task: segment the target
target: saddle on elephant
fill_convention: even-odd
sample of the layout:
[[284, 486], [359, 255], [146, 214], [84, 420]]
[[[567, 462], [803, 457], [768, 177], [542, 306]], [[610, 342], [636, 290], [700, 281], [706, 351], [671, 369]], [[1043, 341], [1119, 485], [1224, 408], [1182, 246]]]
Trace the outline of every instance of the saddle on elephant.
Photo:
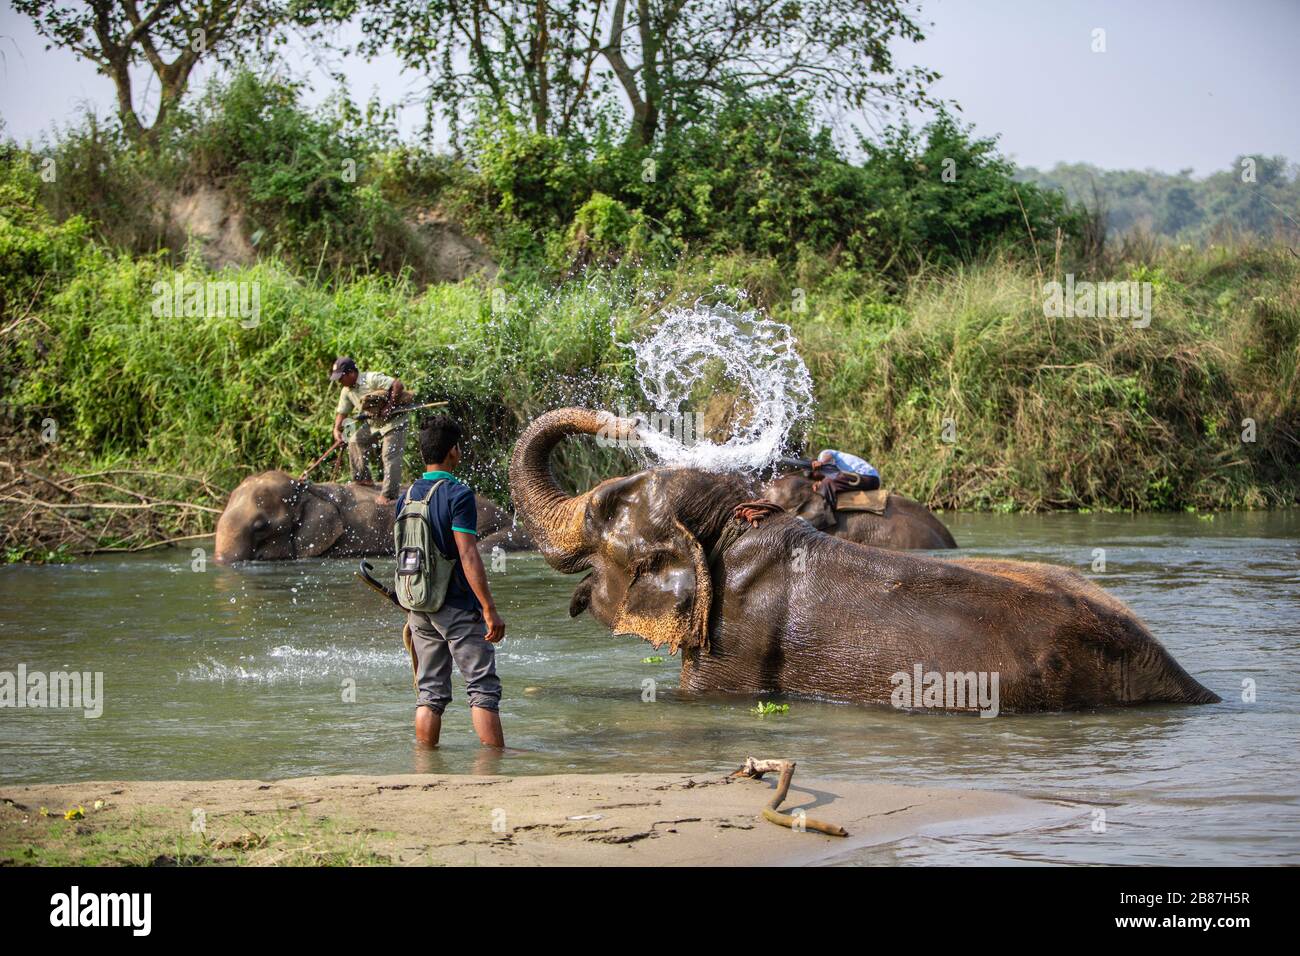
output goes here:
[[[835, 471], [827, 474], [817, 483], [816, 488], [823, 496], [832, 511], [867, 512], [883, 516], [887, 507], [889, 491], [878, 486], [879, 479], [851, 472]], [[863, 487], [871, 485], [877, 487]]]
[[857, 490], [845, 492], [838, 495], [834, 507], [836, 511], [853, 512], [866, 512], [878, 515], [884, 515], [887, 507], [890, 493], [887, 489], [878, 488], [873, 490]]

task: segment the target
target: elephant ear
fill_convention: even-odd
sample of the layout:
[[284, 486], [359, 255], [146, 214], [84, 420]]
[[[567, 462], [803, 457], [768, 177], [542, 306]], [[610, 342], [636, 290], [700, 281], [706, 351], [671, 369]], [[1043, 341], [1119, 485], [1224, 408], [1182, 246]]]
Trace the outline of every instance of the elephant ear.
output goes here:
[[294, 531], [298, 556], [317, 557], [331, 549], [344, 532], [344, 522], [338, 506], [333, 502], [321, 496], [308, 486], [302, 489], [300, 494], [301, 504], [300, 519]]
[[708, 651], [708, 626], [712, 597], [711, 581], [706, 557], [700, 543], [682, 523], [674, 518], [671, 536], [638, 557], [629, 569], [631, 579], [612, 626], [614, 633], [633, 634], [647, 640], [658, 649], [667, 643], [671, 655], [683, 648], [699, 648]]

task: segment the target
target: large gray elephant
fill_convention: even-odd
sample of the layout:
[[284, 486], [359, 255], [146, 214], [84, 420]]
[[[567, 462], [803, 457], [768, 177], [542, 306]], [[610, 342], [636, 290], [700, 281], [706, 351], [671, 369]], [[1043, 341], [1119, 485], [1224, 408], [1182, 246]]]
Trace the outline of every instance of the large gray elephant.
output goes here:
[[833, 510], [806, 473], [795, 471], [776, 476], [763, 487], [763, 496], [778, 504], [786, 511], [806, 520], [817, 529], [854, 542], [897, 550], [922, 549], [948, 549], [957, 547], [952, 535], [939, 519], [922, 504], [895, 492], [889, 492], [882, 515], [867, 511]]
[[[392, 554], [394, 506], [377, 504], [378, 489], [372, 486], [301, 480], [275, 469], [248, 477], [233, 491], [216, 525], [215, 559], [223, 565], [246, 560], [286, 560], [307, 557], [354, 557]], [[509, 552], [532, 547], [524, 529], [515, 523], [511, 515], [480, 495], [478, 501], [479, 549], [488, 552], [498, 546]]]
[[[583, 495], [569, 496], [558, 484], [549, 465], [552, 449], [566, 436], [580, 434], [635, 440], [637, 423], [601, 412], [569, 407], [541, 415], [519, 437], [510, 464], [510, 487], [517, 511], [549, 565], [565, 573], [588, 572], [570, 600], [571, 615], [587, 610], [616, 633], [637, 635], [682, 657], [681, 688], [688, 692], [791, 693], [845, 701], [970, 710], [965, 681], [988, 678], [1002, 711], [1046, 711], [1148, 703], [1205, 703], [1219, 700], [1184, 670], [1127, 607], [1072, 571], [1047, 565], [1012, 561], [944, 558], [859, 545], [820, 532], [769, 503], [751, 503], [755, 489], [736, 475], [662, 466], [604, 481]], [[928, 686], [925, 697], [898, 694], [915, 673]], [[932, 674], [962, 696], [929, 695]]]

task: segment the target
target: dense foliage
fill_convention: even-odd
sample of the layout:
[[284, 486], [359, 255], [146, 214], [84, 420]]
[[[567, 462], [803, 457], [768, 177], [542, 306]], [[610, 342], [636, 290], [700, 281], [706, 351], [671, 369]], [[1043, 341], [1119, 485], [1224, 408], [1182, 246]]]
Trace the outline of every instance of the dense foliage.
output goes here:
[[393, 51], [408, 71], [425, 79], [428, 110], [444, 115], [455, 136], [480, 106], [511, 113], [529, 130], [566, 138], [616, 124], [633, 144], [647, 148], [665, 134], [694, 122], [698, 111], [728, 100], [738, 88], [756, 96], [801, 94], [880, 114], [903, 105], [931, 105], [927, 87], [938, 75], [924, 68], [897, 63], [894, 56], [903, 44], [925, 39], [913, 0], [823, 0], [735, 2], [731, 0], [638, 0], [637, 4], [558, 0], [326, 0], [307, 7], [361, 13], [361, 51], [371, 56]]
[[[1151, 282], [1157, 291], [1149, 329], [1116, 319], [1046, 318], [1033, 266], [1001, 257], [912, 280], [900, 292], [881, 285], [872, 274], [808, 253], [793, 263], [746, 253], [680, 258], [670, 269], [601, 271], [557, 284], [523, 275], [502, 277], [499, 294], [475, 281], [418, 288], [405, 279], [373, 275], [313, 284], [272, 261], [214, 277], [260, 288], [260, 320], [250, 328], [236, 316], [168, 316], [155, 309], [157, 283], [212, 278], [199, 264], [111, 253], [33, 211], [35, 185], [22, 159], [11, 155], [4, 166], [4, 250], [32, 250], [13, 287], [30, 292], [47, 256], [67, 257], [76, 267], [48, 272], [34, 319], [6, 332], [6, 403], [17, 411], [10, 425], [30, 440], [43, 417], [60, 422], [63, 454], [80, 462], [140, 462], [232, 486], [243, 475], [272, 465], [300, 469], [326, 445], [334, 393], [325, 377], [334, 354], [353, 353], [366, 365], [397, 371], [425, 397], [447, 397], [472, 430], [471, 476], [482, 491], [503, 497], [505, 453], [523, 424], [541, 410], [568, 402], [636, 405], [625, 343], [653, 322], [655, 309], [724, 287], [746, 291], [753, 302], [792, 326], [815, 380], [818, 411], [808, 440], [869, 453], [893, 487], [939, 506], [1001, 509], [1265, 506], [1292, 502], [1300, 492], [1300, 263], [1284, 248], [1170, 249], [1151, 262], [1121, 266], [1113, 277]], [[617, 466], [592, 448], [575, 442], [563, 458], [563, 472], [577, 486]], [[1254, 441], [1242, 441], [1244, 419], [1258, 423]], [[593, 224], [609, 209], [587, 203]]]
[[[733, 289], [792, 327], [815, 380], [818, 409], [807, 440], [868, 454], [895, 488], [937, 506], [990, 509], [1252, 507], [1293, 503], [1300, 494], [1300, 260], [1282, 244], [1146, 245], [1111, 253], [1085, 243], [1090, 220], [1058, 194], [1018, 180], [995, 146], [941, 112], [926, 128], [895, 127], [851, 161], [801, 102], [776, 97], [731, 99], [647, 148], [608, 134], [562, 138], [534, 130], [503, 113], [481, 114], [463, 156], [438, 155], [397, 141], [387, 115], [336, 100], [317, 112], [303, 110], [294, 84], [238, 74], [178, 112], [150, 151], [91, 121], [35, 152], [7, 146], [0, 155], [0, 329], [3, 339], [0, 437], [15, 460], [51, 454], [67, 468], [152, 467], [181, 477], [161, 495], [189, 496], [196, 475], [218, 494], [254, 470], [303, 467], [327, 445], [334, 393], [325, 376], [336, 353], [397, 373], [427, 398], [446, 398], [471, 427], [470, 477], [480, 490], [504, 500], [506, 453], [523, 424], [544, 409], [571, 402], [638, 407], [626, 346], [665, 305]], [[485, 240], [503, 266], [495, 278], [429, 284], [415, 265], [412, 221], [430, 211], [457, 221]], [[1042, 283], [1066, 274], [1151, 283], [1156, 292], [1150, 328], [1115, 319], [1045, 317]], [[254, 257], [211, 271], [170, 219], [174, 198], [200, 187], [218, 190], [244, 218]], [[158, 290], [181, 282], [227, 281], [259, 290], [258, 319], [158, 309]], [[628, 465], [585, 443], [570, 443], [559, 458], [563, 477], [577, 487]], [[39, 427], [55, 421], [58, 446], [40, 444]], [[193, 517], [155, 534], [193, 533]]]
[[[144, 154], [111, 129], [90, 120], [39, 154], [57, 165], [58, 178], [44, 187], [45, 203], [59, 215], [81, 213], [94, 222], [104, 241], [141, 253], [185, 245], [169, 204], [199, 184], [214, 185], [237, 202], [259, 251], [306, 275], [358, 270], [396, 273], [419, 262], [405, 219], [429, 209], [449, 213], [486, 239], [502, 261], [560, 276], [594, 260], [610, 262], [628, 253], [658, 266], [681, 254], [742, 251], [791, 261], [804, 252], [832, 255], [847, 265], [876, 269], [898, 280], [920, 266], [970, 262], [1002, 245], [1026, 250], [1078, 234], [1080, 218], [1059, 196], [1013, 180], [1013, 167], [997, 154], [993, 140], [978, 138], [944, 112], [922, 131], [891, 127], [858, 164], [844, 157], [827, 129], [816, 126], [809, 103], [781, 97], [737, 97], [706, 109], [649, 148], [608, 132], [563, 138], [533, 130], [509, 113], [482, 113], [459, 159], [398, 144], [388, 114], [335, 99], [315, 113], [300, 107], [298, 85], [239, 72], [179, 112], [154, 152]], [[596, 251], [584, 240], [599, 231]]]

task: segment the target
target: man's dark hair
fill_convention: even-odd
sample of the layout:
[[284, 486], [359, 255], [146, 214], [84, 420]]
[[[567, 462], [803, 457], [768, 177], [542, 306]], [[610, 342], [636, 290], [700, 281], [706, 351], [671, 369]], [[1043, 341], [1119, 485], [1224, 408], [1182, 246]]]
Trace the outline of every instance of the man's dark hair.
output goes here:
[[463, 433], [461, 426], [451, 417], [445, 414], [430, 417], [423, 420], [420, 426], [419, 443], [423, 463], [428, 464], [436, 464], [444, 461], [452, 448], [460, 443]]

